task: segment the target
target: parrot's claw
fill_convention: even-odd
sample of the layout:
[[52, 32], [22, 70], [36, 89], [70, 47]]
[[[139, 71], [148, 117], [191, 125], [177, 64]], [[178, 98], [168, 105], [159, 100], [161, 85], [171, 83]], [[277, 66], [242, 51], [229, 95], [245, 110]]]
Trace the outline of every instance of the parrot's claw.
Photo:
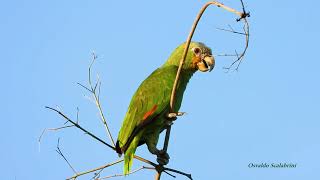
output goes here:
[[167, 165], [169, 162], [170, 157], [169, 157], [168, 153], [162, 150], [159, 150], [157, 153], [157, 162], [161, 165]]
[[172, 125], [174, 120], [178, 119], [176, 117], [173, 121], [172, 119], [166, 121], [166, 123], [167, 127]]
[[176, 120], [177, 118], [177, 116], [182, 116], [186, 113], [184, 112], [178, 112], [174, 113], [169, 113], [167, 117], [168, 117], [168, 119], [172, 120]]

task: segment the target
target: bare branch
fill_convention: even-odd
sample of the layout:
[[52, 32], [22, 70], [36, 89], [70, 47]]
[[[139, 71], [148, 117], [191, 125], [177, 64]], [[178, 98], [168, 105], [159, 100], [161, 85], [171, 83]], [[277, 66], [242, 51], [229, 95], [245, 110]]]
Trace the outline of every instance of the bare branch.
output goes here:
[[170, 176], [174, 178], [175, 178], [177, 177], [172, 174], [164, 170], [163, 172]]
[[[139, 168], [128, 173], [127, 175], [133, 174], [144, 169], [156, 169], [152, 167], [147, 167], [143, 166]], [[95, 179], [97, 180], [108, 179], [110, 178], [117, 177], [127, 176], [123, 174], [116, 174], [114, 175], [108, 176], [100, 178]]]
[[78, 173], [76, 171], [66, 158], [60, 149], [59, 145], [60, 147], [60, 139], [59, 137], [57, 145], [57, 148], [56, 152], [66, 161], [68, 165], [72, 170], [76, 175]]
[[92, 93], [93, 93], [89, 88], [81, 84], [82, 83], [76, 83], [88, 91]]
[[81, 130], [85, 133], [88, 134], [88, 135], [102, 143], [112, 149], [115, 150], [115, 148], [101, 139], [94, 135], [90, 132], [85, 129], [75, 122], [73, 121], [65, 115], [60, 111], [56, 109], [46, 106], [45, 108], [52, 110], [56, 112], [64, 118], [71, 123], [76, 127]]
[[229, 32], [237, 34], [244, 35], [246, 36], [248, 34], [245, 33], [236, 31], [232, 29], [231, 29], [217, 28], [216, 29]]
[[230, 71], [232, 67], [236, 65], [235, 71], [236, 69], [236, 72], [239, 68], [240, 64], [241, 64], [244, 57], [244, 55], [245, 55], [249, 45], [249, 35], [250, 37], [249, 30], [249, 25], [248, 21], [246, 17], [249, 17], [250, 15], [250, 14], [245, 12], [245, 7], [244, 9], [243, 1], [241, 0], [241, 2], [244, 14], [240, 19], [241, 21], [241, 18], [244, 22], [244, 25], [243, 30], [246, 38], [245, 39], [245, 45], [244, 49], [240, 55], [238, 55], [238, 58], [228, 67], [223, 68], [227, 70], [228, 73]]
[[66, 128], [72, 127], [75, 125], [67, 125], [69, 126], [65, 126], [56, 128], [45, 128], [42, 132], [38, 139], [38, 143], [39, 141], [40, 143], [43, 136], [45, 133], [45, 132], [50, 131], [55, 131]]
[[235, 54], [228, 54], [224, 53], [226, 54], [218, 54], [214, 56], [238, 56]]
[[108, 167], [112, 166], [119, 163], [123, 161], [123, 159], [119, 159], [121, 160], [118, 160], [114, 162], [98, 167], [90, 170], [79, 173], [77, 173], [73, 176], [66, 179], [69, 180], [75, 179], [80, 176], [94, 172], [99, 170], [104, 169]]
[[97, 100], [98, 98], [97, 102], [100, 102], [100, 97], [101, 87], [101, 83], [100, 81], [98, 87], [98, 91], [97, 98], [98, 96]]
[[76, 119], [76, 123], [79, 124], [79, 108], [77, 106], [77, 112]]
[[155, 167], [158, 165], [154, 163], [153, 162], [148, 160], [136, 155], [134, 155], [134, 158], [140, 161], [153, 166]]
[[178, 174], [183, 175], [187, 177], [192, 180], [192, 178], [191, 174], [184, 173], [184, 172], [169, 168], [165, 167], [164, 169], [164, 173], [166, 171], [170, 171]]
[[[115, 144], [109, 128], [105, 117], [103, 112], [102, 109], [100, 101], [100, 87], [101, 85], [99, 76], [94, 86], [92, 84], [91, 75], [92, 67], [97, 58], [96, 54], [94, 53], [92, 53], [93, 56], [92, 61], [88, 69], [88, 81], [90, 88], [88, 88], [85, 86], [79, 83], [78, 84], [87, 90], [91, 93], [92, 93], [93, 98], [96, 105], [99, 111], [100, 117], [104, 126], [105, 126], [106, 130], [110, 140], [113, 147], [115, 147]], [[96, 90], [98, 86], [98, 94], [97, 96]]]
[[240, 18], [237, 19], [237, 22], [242, 20], [244, 21], [243, 32], [236, 31], [229, 25], [228, 24], [229, 29], [219, 28], [217, 28], [217, 29], [233, 33], [243, 35], [246, 37], [245, 40], [245, 46], [243, 51], [242, 52], [234, 62], [228, 67], [225, 67], [223, 68], [227, 70], [228, 73], [232, 68], [232, 67], [236, 65], [236, 66], [234, 70], [238, 70], [240, 65], [247, 50], [249, 43], [249, 24], [247, 20], [247, 17], [250, 17], [250, 13], [249, 12], [247, 13], [244, 5], [243, 0], [240, 0], [242, 7], [242, 15], [241, 13]]
[[74, 127], [74, 125], [67, 125], [69, 126], [64, 126], [56, 128], [47, 128], [43, 129], [42, 133], [41, 134], [38, 139], [39, 153], [40, 151], [41, 142], [42, 138], [47, 131], [57, 131], [62, 129], [71, 128], [69, 127]]

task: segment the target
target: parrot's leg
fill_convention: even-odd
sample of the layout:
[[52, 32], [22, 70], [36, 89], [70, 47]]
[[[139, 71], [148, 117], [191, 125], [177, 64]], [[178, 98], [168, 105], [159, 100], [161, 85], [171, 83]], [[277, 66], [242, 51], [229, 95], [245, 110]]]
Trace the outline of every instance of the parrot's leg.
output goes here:
[[157, 158], [157, 162], [161, 165], [166, 165], [170, 162], [169, 161], [170, 158], [168, 153], [162, 150], [158, 150]]
[[150, 153], [157, 155], [157, 162], [160, 164], [165, 165], [169, 163], [169, 161], [170, 157], [169, 157], [168, 153], [167, 153], [162, 150], [157, 149], [156, 145], [157, 145], [158, 140], [159, 136], [159, 133], [152, 133], [146, 140], [146, 144]]

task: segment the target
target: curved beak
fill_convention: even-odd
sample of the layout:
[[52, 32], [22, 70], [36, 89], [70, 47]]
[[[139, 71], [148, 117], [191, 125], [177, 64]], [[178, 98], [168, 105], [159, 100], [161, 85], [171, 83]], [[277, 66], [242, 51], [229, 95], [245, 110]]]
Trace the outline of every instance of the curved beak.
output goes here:
[[198, 69], [203, 72], [212, 71], [213, 67], [214, 69], [215, 64], [215, 60], [213, 56], [205, 56], [201, 61], [197, 63]]

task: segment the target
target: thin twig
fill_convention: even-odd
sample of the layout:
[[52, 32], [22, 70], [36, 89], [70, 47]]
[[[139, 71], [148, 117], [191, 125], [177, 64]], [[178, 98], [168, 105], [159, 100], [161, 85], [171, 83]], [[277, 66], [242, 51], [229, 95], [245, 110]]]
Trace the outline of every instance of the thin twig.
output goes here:
[[65, 126], [56, 128], [47, 128], [43, 129], [42, 133], [41, 134], [38, 139], [39, 144], [40, 143], [42, 138], [45, 133], [45, 132], [50, 131], [56, 131], [67, 128], [74, 127], [74, 125], [67, 125], [69, 126]]
[[62, 152], [59, 146], [60, 144], [60, 139], [59, 137], [57, 145], [57, 149], [56, 152], [64, 159], [75, 174], [77, 174], [76, 170], [75, 170], [68, 160], [66, 158]]
[[223, 68], [227, 70], [228, 73], [234, 65], [237, 64], [235, 70], [237, 71], [239, 68], [240, 64], [241, 64], [244, 57], [244, 55], [245, 55], [249, 45], [249, 31], [250, 27], [249, 29], [249, 24], [246, 18], [243, 18], [244, 24], [245, 24], [243, 28], [246, 39], [245, 38], [246, 43], [245, 41], [245, 47], [241, 54], [237, 56], [237, 58], [229, 67], [225, 67]]
[[244, 35], [246, 36], [248, 34], [245, 33], [232, 30], [221, 28], [216, 28], [216, 29], [229, 32], [237, 34]]
[[76, 83], [88, 91], [92, 93], [93, 93], [90, 89], [80, 83]]
[[232, 54], [228, 54], [224, 53], [226, 54], [218, 54], [214, 56], [233, 56], [233, 57], [238, 55]]
[[134, 155], [134, 158], [140, 161], [153, 166], [156, 167], [157, 165], [158, 164], [154, 163], [153, 162], [148, 160], [136, 155]]
[[147, 167], [143, 166], [135, 170], [131, 171], [127, 174], [126, 175], [122, 174], [117, 174], [113, 175], [100, 178], [95, 179], [97, 180], [107, 179], [115, 177], [120, 177], [136, 173], [137, 172], [144, 169], [156, 169], [152, 167]]
[[[115, 147], [115, 144], [113, 138], [111, 134], [111, 132], [108, 126], [107, 121], [102, 110], [100, 100], [100, 91], [101, 83], [99, 79], [98, 77], [98, 79], [94, 86], [93, 87], [91, 76], [92, 67], [97, 58], [97, 57], [95, 53], [92, 53], [93, 55], [92, 61], [88, 69], [88, 81], [90, 88], [87, 87], [79, 83], [78, 84], [87, 90], [91, 93], [92, 93], [93, 99], [94, 97], [94, 102], [98, 108], [101, 120], [106, 129], [108, 135], [110, 139], [112, 146]], [[98, 86], [98, 94], [97, 96], [96, 90]]]
[[83, 131], [86, 135], [87, 134], [100, 142], [112, 149], [115, 150], [115, 147], [112, 146], [96, 136], [82, 127], [80, 125], [73, 121], [65, 115], [60, 111], [56, 109], [46, 106], [45, 108], [52, 110], [56, 112], [64, 118], [71, 123], [76, 127]]
[[121, 160], [118, 160], [114, 162], [98, 167], [90, 170], [79, 173], [77, 173], [73, 176], [66, 179], [66, 180], [70, 180], [75, 179], [80, 176], [94, 172], [99, 170], [104, 169], [108, 167], [112, 166], [119, 163], [123, 161], [123, 159], [119, 159]]
[[170, 171], [178, 174], [183, 175], [187, 177], [192, 180], [192, 178], [191, 174], [184, 173], [184, 172], [169, 168], [165, 167], [164, 170], [165, 171]]
[[94, 173], [94, 176], [90, 179], [94, 180], [95, 180], [95, 179], [100, 177], [102, 172], [104, 169], [100, 169], [98, 172]]
[[[235, 69], [233, 70], [238, 70], [240, 65], [247, 50], [249, 43], [249, 24], [246, 17], [250, 17], [250, 13], [249, 12], [247, 13], [244, 5], [243, 0], [240, 0], [242, 8], [242, 15], [236, 20], [238, 21], [243, 20], [244, 22], [243, 32], [236, 31], [229, 25], [228, 24], [229, 29], [219, 28], [217, 28], [217, 29], [233, 33], [243, 35], [246, 37], [245, 40], [245, 42], [246, 40], [244, 49], [242, 52], [237, 58], [235, 61], [233, 61], [229, 67], [225, 67], [223, 68], [227, 70], [228, 73], [232, 68], [232, 67], [236, 65]], [[233, 56], [235, 56], [234, 54]]]
[[69, 127], [74, 127], [74, 125], [66, 125], [68, 126], [64, 126], [56, 128], [47, 128], [43, 129], [42, 133], [41, 134], [38, 139], [38, 147], [40, 153], [40, 149], [41, 143], [42, 138], [47, 131], [57, 131], [62, 129], [71, 128]]
[[177, 177], [172, 174], [164, 170], [163, 172], [170, 176], [174, 178], [175, 178]]

